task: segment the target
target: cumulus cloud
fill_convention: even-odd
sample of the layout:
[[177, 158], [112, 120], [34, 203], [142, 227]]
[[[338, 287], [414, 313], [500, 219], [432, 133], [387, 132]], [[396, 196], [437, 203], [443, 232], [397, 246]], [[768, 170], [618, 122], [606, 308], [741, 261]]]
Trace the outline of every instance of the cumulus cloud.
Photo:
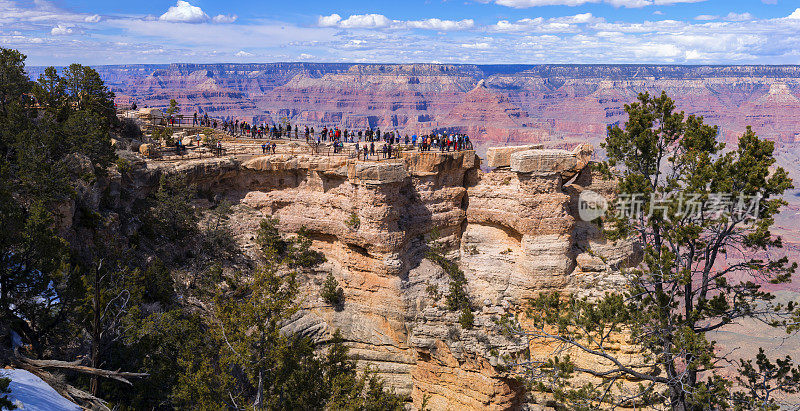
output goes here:
[[318, 25], [322, 27], [335, 27], [342, 19], [339, 14], [332, 14], [328, 16], [320, 16], [318, 20]]
[[579, 6], [588, 3], [597, 3], [601, 0], [496, 0], [495, 3], [499, 5], [515, 8], [526, 8], [542, 6], [564, 5], [567, 6]]
[[725, 20], [732, 21], [746, 21], [753, 20], [754, 18], [753, 14], [747, 13], [738, 13], [730, 12], [725, 18]]
[[380, 14], [366, 14], [364, 15], [352, 15], [346, 19], [339, 21], [337, 26], [344, 28], [378, 28], [387, 27], [391, 24], [391, 20]]
[[605, 21], [605, 19], [596, 17], [591, 13], [584, 13], [570, 16], [560, 17], [550, 19], [550, 21], [554, 22], [574, 24], [595, 23]]
[[707, 21], [716, 20], [720, 17], [719, 16], [713, 15], [699, 15], [694, 18], [694, 19], [700, 21]]
[[605, 2], [615, 7], [638, 8], [649, 6], [654, 4], [652, 0], [605, 0]]
[[[30, 56], [30, 65], [68, 64], [77, 59], [91, 64], [130, 63], [132, 58], [149, 63], [163, 63], [177, 60], [213, 62], [231, 58], [250, 61], [318, 60], [322, 61], [377, 62], [439, 61], [445, 63], [521, 63], [535, 61], [545, 63], [612, 63], [793, 64], [800, 53], [800, 9], [777, 18], [759, 18], [745, 13], [715, 16], [714, 21], [703, 18], [662, 19], [653, 15], [657, 5], [675, 4], [680, 0], [569, 0], [623, 7], [645, 5], [654, 7], [636, 21], [622, 21], [610, 7], [599, 8], [605, 14], [573, 13], [559, 17], [508, 19], [485, 25], [471, 19], [451, 20], [428, 18], [413, 20], [395, 20], [380, 14], [338, 15], [319, 16], [315, 27], [302, 26], [286, 21], [231, 22], [236, 16], [209, 17], [198, 7], [171, 0], [172, 5], [192, 11], [200, 24], [166, 24], [170, 21], [186, 22], [185, 13], [180, 19], [120, 15], [104, 16], [62, 10], [39, 1], [23, 7], [15, 4], [28, 0], [0, 0], [0, 40], [5, 46], [22, 49]], [[525, 0], [529, 5], [563, 0]], [[80, 29], [91, 25], [91, 32]], [[490, 2], [516, 0], [480, 0]]]
[[62, 24], [60, 24], [51, 29], [51, 35], [57, 36], [73, 34], [74, 30], [70, 27]]
[[402, 26], [410, 28], [422, 29], [439, 30], [447, 31], [450, 30], [459, 30], [468, 29], [474, 27], [474, 20], [470, 19], [466, 19], [458, 21], [448, 20], [443, 20], [436, 18], [429, 18], [431, 19], [412, 21], [406, 21], [401, 23]]
[[507, 32], [516, 32], [520, 31], [533, 32], [562, 33], [575, 32], [579, 30], [579, 25], [594, 24], [602, 24], [606, 19], [596, 17], [589, 13], [546, 19], [539, 17], [533, 19], [527, 18], [511, 22], [507, 20], [501, 20], [489, 28], [490, 31]]
[[232, 15], [223, 15], [221, 14], [214, 17], [213, 17], [212, 21], [215, 23], [226, 24], [235, 22], [238, 18], [238, 16], [234, 14]]
[[351, 29], [387, 28], [398, 29], [408, 28], [413, 29], [440, 30], [440, 31], [461, 30], [469, 29], [475, 26], [474, 20], [470, 19], [466, 19], [458, 21], [433, 18], [421, 20], [411, 20], [407, 21], [399, 20], [392, 20], [383, 15], [379, 14], [351, 15], [347, 19], [343, 19], [339, 14], [333, 14], [326, 16], [320, 16], [318, 19], [318, 26], [323, 27], [335, 27]]
[[590, 3], [600, 3], [601, 1], [615, 7], [638, 8], [655, 5], [671, 5], [681, 3], [692, 3], [705, 1], [707, 0], [494, 0], [496, 4], [514, 8], [526, 8], [544, 6], [564, 5], [565, 6], [578, 6]]
[[491, 48], [490, 44], [486, 42], [480, 42], [476, 43], [469, 43], [461, 44], [461, 47], [465, 48], [474, 49], [486, 50]]
[[199, 7], [192, 5], [186, 1], [178, 0], [175, 6], [171, 6], [167, 11], [159, 17], [159, 20], [170, 22], [193, 23], [202, 23], [209, 20], [209, 16]]

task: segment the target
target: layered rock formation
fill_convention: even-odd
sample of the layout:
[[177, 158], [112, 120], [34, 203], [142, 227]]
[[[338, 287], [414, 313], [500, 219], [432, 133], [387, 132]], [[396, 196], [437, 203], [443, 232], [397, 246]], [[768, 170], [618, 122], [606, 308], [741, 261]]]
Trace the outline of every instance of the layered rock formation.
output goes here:
[[[190, 64], [102, 66], [97, 68], [104, 80], [123, 102], [136, 101], [140, 105], [164, 107], [175, 97], [186, 115], [197, 111], [217, 117], [233, 117], [254, 122], [278, 122], [284, 120], [311, 125], [337, 125], [349, 128], [379, 127], [408, 133], [447, 129], [468, 133], [482, 149], [494, 145], [533, 143], [571, 145], [585, 141], [596, 143], [603, 138], [607, 125], [625, 122], [624, 104], [632, 102], [640, 92], [660, 93], [663, 89], [675, 100], [678, 109], [705, 117], [706, 122], [720, 126], [723, 138], [732, 142], [751, 124], [758, 135], [783, 143], [780, 148], [797, 154], [799, 132], [795, 120], [800, 110], [800, 68], [794, 66], [525, 65], [503, 66], [422, 64], [347, 64], [274, 63], [270, 64]], [[29, 68], [32, 77], [37, 77], [43, 68]]]
[[[147, 174], [181, 173], [202, 190], [228, 198], [235, 203], [231, 224], [245, 250], [254, 253], [253, 236], [263, 216], [277, 216], [282, 232], [293, 233], [304, 227], [313, 239], [313, 247], [326, 255], [328, 261], [316, 271], [304, 274], [302, 285], [302, 309], [285, 330], [306, 335], [324, 343], [338, 328], [361, 366], [373, 368], [399, 393], [410, 394], [416, 408], [424, 401], [433, 409], [510, 409], [525, 402], [522, 387], [507, 364], [525, 357], [530, 348], [526, 338], [505, 336], [496, 320], [507, 313], [514, 313], [527, 298], [543, 290], [571, 290], [591, 294], [612, 286], [616, 265], [636, 255], [632, 245], [606, 245], [594, 225], [578, 221], [576, 203], [581, 191], [589, 189], [609, 196], [611, 188], [586, 166], [591, 149], [581, 145], [571, 151], [522, 148], [509, 156], [493, 154], [495, 170], [486, 173], [479, 170], [480, 159], [471, 151], [452, 153], [405, 153], [403, 158], [369, 163], [343, 157], [283, 154], [198, 160], [175, 163], [147, 162]], [[445, 299], [451, 279], [439, 265], [426, 258], [431, 240], [439, 244], [464, 272], [475, 319], [471, 330], [459, 325], [459, 313], [448, 310]], [[319, 290], [328, 273], [332, 273], [344, 289], [345, 303], [340, 311], [322, 301]]]

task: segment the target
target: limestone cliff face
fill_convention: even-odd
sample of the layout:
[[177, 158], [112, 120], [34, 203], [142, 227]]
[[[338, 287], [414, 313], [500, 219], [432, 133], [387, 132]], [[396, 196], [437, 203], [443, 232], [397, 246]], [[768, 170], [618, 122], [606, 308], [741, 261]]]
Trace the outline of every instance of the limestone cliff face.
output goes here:
[[[591, 293], [600, 285], [613, 288], [614, 264], [623, 263], [635, 253], [632, 245], [605, 245], [595, 226], [577, 219], [577, 197], [586, 188], [610, 196], [610, 187], [586, 166], [591, 155], [591, 147], [579, 146], [573, 151], [531, 148], [501, 148], [491, 152], [493, 172], [480, 171], [480, 159], [471, 151], [455, 153], [408, 153], [401, 159], [367, 162], [340, 157], [282, 154], [245, 158], [223, 158], [171, 163], [147, 163], [148, 172], [182, 173], [200, 188], [235, 201], [232, 225], [246, 251], [254, 253], [253, 237], [261, 218], [269, 215], [279, 217], [281, 230], [289, 234], [305, 227], [311, 235], [314, 247], [326, 254], [327, 262], [302, 279], [302, 310], [285, 326], [286, 330], [310, 336], [323, 343], [338, 329], [361, 365], [373, 367], [399, 393], [410, 394], [417, 408], [425, 399], [432, 409], [510, 409], [524, 402], [523, 389], [505, 364], [526, 356], [530, 348], [527, 339], [505, 337], [494, 320], [519, 308], [525, 299], [543, 290], [560, 289]], [[458, 321], [459, 313], [447, 310], [445, 299], [450, 280], [446, 272], [425, 257], [434, 233], [466, 274], [467, 291], [475, 309], [475, 327], [463, 330]], [[345, 305], [339, 312], [320, 299], [319, 288], [329, 272], [333, 274], [345, 290]]]

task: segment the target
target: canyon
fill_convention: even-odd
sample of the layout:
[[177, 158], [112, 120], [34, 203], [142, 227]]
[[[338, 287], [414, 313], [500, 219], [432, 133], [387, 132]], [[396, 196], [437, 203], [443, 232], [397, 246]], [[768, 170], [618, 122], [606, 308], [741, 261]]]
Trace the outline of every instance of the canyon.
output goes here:
[[[800, 66], [679, 66], [631, 65], [483, 65], [286, 63], [240, 64], [179, 64], [165, 65], [132, 65], [100, 66], [96, 68], [121, 105], [135, 101], [139, 106], [166, 107], [170, 99], [178, 100], [183, 114], [199, 113], [222, 118], [236, 118], [254, 123], [287, 121], [301, 125], [336, 126], [352, 129], [369, 127], [412, 133], [424, 133], [433, 130], [448, 130], [468, 133], [479, 145], [481, 154], [487, 146], [526, 143], [595, 143], [603, 139], [608, 125], [625, 123], [624, 105], [634, 101], [639, 92], [659, 93], [663, 90], [675, 100], [677, 109], [704, 117], [707, 122], [719, 126], [721, 137], [733, 143], [749, 124], [758, 135], [779, 142], [792, 151], [800, 138], [796, 119], [800, 109]], [[28, 73], [35, 79], [44, 68], [31, 67]]]
[[[776, 143], [778, 161], [798, 182], [800, 151], [797, 122], [800, 111], [800, 66], [489, 66], [421, 64], [406, 65], [279, 63], [273, 64], [192, 64], [105, 66], [96, 67], [121, 104], [162, 107], [175, 98], [186, 116], [196, 112], [218, 118], [362, 129], [368, 127], [407, 134], [440, 131], [467, 133], [477, 150], [454, 153], [404, 153], [402, 159], [366, 162], [344, 157], [304, 154], [282, 143], [274, 155], [238, 155], [176, 162], [135, 159], [138, 185], [152, 186], [160, 174], [181, 173], [200, 189], [233, 202], [231, 225], [242, 248], [255, 256], [253, 236], [262, 217], [277, 216], [280, 230], [287, 236], [305, 228], [328, 261], [317, 270], [303, 274], [302, 309], [286, 327], [286, 331], [307, 335], [324, 345], [338, 329], [361, 367], [372, 367], [396, 392], [410, 395], [416, 408], [424, 402], [433, 409], [509, 409], [531, 400], [506, 365], [529, 356], [546, 355], [546, 347], [534, 347], [523, 337], [506, 336], [495, 320], [518, 312], [527, 298], [545, 290], [561, 290], [591, 297], [622, 285], [619, 269], [637, 261], [637, 244], [605, 242], [596, 226], [578, 219], [577, 198], [587, 189], [611, 198], [612, 186], [586, 165], [603, 157], [601, 143], [608, 125], [625, 124], [624, 108], [641, 92], [667, 92], [679, 109], [720, 127], [720, 137], [732, 146], [747, 126]], [[445, 270], [427, 257], [432, 244], [438, 244], [464, 272], [475, 316], [474, 329], [459, 326], [459, 313], [448, 310], [444, 299], [450, 280]], [[777, 219], [775, 232], [785, 237], [786, 254], [796, 256], [800, 249], [796, 220], [800, 201], [795, 191], [785, 197], [790, 205]], [[764, 330], [753, 327], [715, 336], [723, 347], [752, 347], [763, 345]], [[320, 286], [330, 272], [344, 289], [346, 303], [339, 311], [320, 298]], [[779, 354], [800, 352], [796, 345], [780, 347]], [[797, 284], [779, 290], [796, 299]]]
[[[778, 164], [787, 169], [795, 181], [800, 181], [800, 169], [796, 165], [800, 155], [800, 66], [566, 65], [491, 65], [298, 63], [120, 65], [95, 67], [121, 107], [136, 102], [138, 106], [167, 107], [171, 98], [179, 102], [182, 115], [190, 116], [195, 112], [217, 118], [246, 120], [254, 124], [288, 122], [293, 124], [361, 129], [368, 127], [408, 134], [448, 131], [468, 134], [480, 156], [491, 146], [539, 143], [552, 147], [570, 147], [585, 142], [593, 144], [602, 158], [600, 146], [609, 125], [625, 125], [624, 106], [635, 101], [639, 93], [659, 94], [664, 90], [675, 102], [677, 110], [704, 117], [706, 123], [718, 126], [720, 138], [733, 147], [748, 125], [761, 137], [775, 141]], [[29, 76], [37, 79], [44, 67], [28, 67]]]

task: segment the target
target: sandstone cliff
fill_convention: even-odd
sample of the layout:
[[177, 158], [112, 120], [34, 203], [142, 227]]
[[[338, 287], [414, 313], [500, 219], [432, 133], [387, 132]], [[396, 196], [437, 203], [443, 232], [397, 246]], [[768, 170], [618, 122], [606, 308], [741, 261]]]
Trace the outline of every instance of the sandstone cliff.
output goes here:
[[[401, 159], [367, 162], [347, 158], [281, 153], [263, 156], [237, 156], [176, 162], [138, 161], [135, 173], [135, 189], [143, 193], [152, 188], [160, 173], [178, 173], [185, 176], [203, 192], [230, 199], [235, 205], [231, 223], [245, 252], [255, 256], [253, 236], [263, 216], [278, 216], [281, 230], [288, 234], [306, 227], [316, 248], [325, 254], [328, 262], [302, 278], [302, 310], [285, 327], [286, 331], [305, 334], [324, 344], [338, 328], [361, 366], [374, 368], [398, 392], [411, 395], [417, 408], [425, 400], [432, 409], [510, 409], [524, 403], [523, 389], [508, 364], [526, 357], [531, 347], [525, 338], [504, 336], [495, 320], [518, 309], [526, 298], [544, 290], [558, 289], [590, 294], [614, 286], [616, 267], [637, 254], [632, 244], [605, 244], [594, 224], [579, 221], [576, 203], [581, 191], [588, 189], [610, 196], [610, 185], [588, 167], [592, 148], [582, 145], [571, 151], [527, 147], [491, 149], [493, 171], [480, 171], [480, 160], [473, 151], [453, 153], [405, 153]], [[466, 290], [474, 308], [475, 326], [468, 330], [459, 325], [459, 313], [447, 310], [444, 296], [451, 280], [441, 267], [426, 258], [429, 242], [435, 239], [461, 267], [467, 279]], [[345, 303], [340, 311], [322, 301], [319, 290], [328, 273], [332, 273], [344, 289]]]

